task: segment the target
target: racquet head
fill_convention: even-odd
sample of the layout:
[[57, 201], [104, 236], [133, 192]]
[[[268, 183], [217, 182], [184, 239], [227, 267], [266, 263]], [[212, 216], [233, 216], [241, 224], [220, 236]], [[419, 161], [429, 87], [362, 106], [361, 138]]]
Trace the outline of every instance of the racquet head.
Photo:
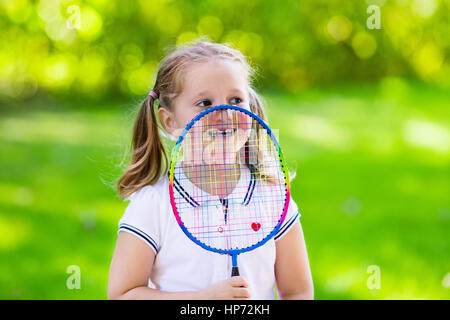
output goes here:
[[207, 109], [195, 117], [183, 130], [172, 152], [169, 173], [169, 188], [171, 204], [177, 221], [184, 233], [194, 242], [207, 250], [232, 256], [234, 266], [238, 254], [254, 249], [262, 245], [275, 235], [284, 220], [289, 204], [289, 179], [287, 167], [280, 147], [272, 131], [260, 117], [246, 109], [236, 106], [222, 105]]

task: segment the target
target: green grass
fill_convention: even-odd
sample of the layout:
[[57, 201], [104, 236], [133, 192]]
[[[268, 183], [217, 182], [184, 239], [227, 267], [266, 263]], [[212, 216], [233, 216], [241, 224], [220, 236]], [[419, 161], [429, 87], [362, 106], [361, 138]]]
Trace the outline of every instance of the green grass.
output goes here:
[[[450, 271], [450, 204], [448, 193], [450, 187], [449, 108], [450, 95], [447, 91], [390, 78], [379, 84], [306, 91], [296, 96], [266, 92], [271, 128], [280, 129], [280, 142], [289, 164], [296, 169], [296, 176], [292, 183], [292, 194], [299, 207], [309, 255], [317, 299], [450, 299], [450, 290], [443, 280]], [[116, 196], [113, 184], [121, 169], [120, 164], [129, 139], [133, 118], [131, 103], [72, 109], [63, 103], [52, 108], [29, 102], [18, 107], [3, 106], [0, 110], [0, 299], [106, 299], [107, 281], [111, 256], [114, 248], [118, 221], [127, 205]], [[66, 289], [67, 268], [71, 265], [79, 265], [81, 272], [81, 290]], [[380, 268], [380, 289], [369, 289], [367, 268], [373, 264]]]

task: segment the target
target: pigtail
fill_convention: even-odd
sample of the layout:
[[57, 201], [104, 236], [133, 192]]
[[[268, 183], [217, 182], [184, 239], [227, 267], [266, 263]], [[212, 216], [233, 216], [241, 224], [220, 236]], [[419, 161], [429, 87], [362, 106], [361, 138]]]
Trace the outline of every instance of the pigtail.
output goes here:
[[167, 155], [159, 134], [158, 126], [154, 109], [154, 103], [155, 99], [149, 95], [143, 102], [140, 108], [133, 128], [132, 149], [132, 158], [130, 164], [118, 181], [118, 189], [120, 198], [127, 198], [133, 193], [146, 185], [153, 184], [158, 180], [162, 172], [167, 166], [168, 160]]

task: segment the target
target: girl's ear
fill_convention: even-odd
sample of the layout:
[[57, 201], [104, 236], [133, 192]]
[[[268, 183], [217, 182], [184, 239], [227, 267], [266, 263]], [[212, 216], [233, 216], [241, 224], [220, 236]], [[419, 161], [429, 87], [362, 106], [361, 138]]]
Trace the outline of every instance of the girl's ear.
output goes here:
[[158, 114], [160, 121], [164, 128], [169, 134], [173, 135], [174, 131], [176, 128], [176, 124], [174, 120], [174, 116], [173, 113], [164, 108], [159, 108], [158, 110]]

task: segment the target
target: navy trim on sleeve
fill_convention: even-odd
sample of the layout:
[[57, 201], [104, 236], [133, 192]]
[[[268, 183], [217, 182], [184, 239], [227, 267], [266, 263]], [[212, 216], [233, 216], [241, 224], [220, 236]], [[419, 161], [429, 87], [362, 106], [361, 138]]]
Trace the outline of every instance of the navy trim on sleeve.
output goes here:
[[148, 235], [143, 231], [135, 227], [125, 223], [123, 223], [119, 225], [119, 230], [123, 229], [128, 230], [137, 235], [147, 242], [155, 251], [157, 254], [158, 250], [157, 245], [155, 241]]
[[293, 224], [298, 220], [299, 214], [298, 212], [296, 215], [286, 222], [284, 226], [280, 229], [274, 237], [275, 242], [278, 238], [279, 238], [290, 229]]

